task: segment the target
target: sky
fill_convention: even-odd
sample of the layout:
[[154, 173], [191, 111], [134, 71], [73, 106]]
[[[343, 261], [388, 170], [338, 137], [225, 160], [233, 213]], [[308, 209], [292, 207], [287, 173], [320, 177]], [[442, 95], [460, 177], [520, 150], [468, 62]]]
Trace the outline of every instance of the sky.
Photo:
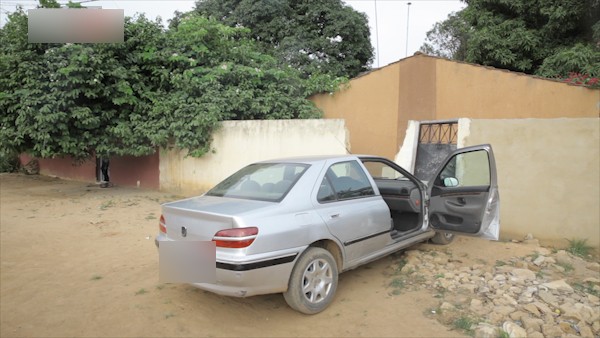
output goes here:
[[[372, 68], [378, 68], [412, 55], [421, 47], [425, 40], [427, 31], [431, 29], [435, 23], [444, 20], [450, 13], [458, 11], [465, 7], [466, 3], [456, 0], [343, 0], [343, 2], [368, 16], [371, 35], [371, 40], [375, 53]], [[107, 1], [103, 0], [83, 3], [84, 6], [100, 6], [105, 9], [123, 9], [126, 16], [132, 16], [137, 12], [143, 12], [149, 18], [153, 19], [160, 16], [165, 24], [173, 15], [176, 10], [183, 12], [191, 10], [194, 6], [196, 0], [117, 0]], [[0, 0], [0, 25], [4, 25], [7, 19], [7, 14], [15, 10], [17, 4], [23, 5], [24, 9], [33, 9], [38, 4], [38, 0]]]

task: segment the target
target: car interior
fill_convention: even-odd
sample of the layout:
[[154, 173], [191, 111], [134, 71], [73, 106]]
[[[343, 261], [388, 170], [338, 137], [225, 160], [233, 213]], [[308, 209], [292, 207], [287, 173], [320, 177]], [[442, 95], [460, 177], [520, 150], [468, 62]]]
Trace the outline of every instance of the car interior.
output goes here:
[[422, 198], [420, 190], [416, 183], [412, 181], [393, 168], [382, 162], [370, 161], [363, 161], [363, 163], [374, 179], [382, 197], [389, 208], [393, 224], [393, 228], [391, 234], [392, 238], [399, 238], [408, 233], [417, 230], [422, 225]]

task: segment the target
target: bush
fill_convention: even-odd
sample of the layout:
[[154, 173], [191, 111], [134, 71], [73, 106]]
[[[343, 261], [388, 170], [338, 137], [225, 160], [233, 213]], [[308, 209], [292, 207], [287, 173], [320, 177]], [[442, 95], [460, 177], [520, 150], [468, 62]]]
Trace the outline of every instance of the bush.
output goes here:
[[18, 170], [20, 165], [19, 158], [19, 154], [15, 151], [8, 149], [0, 149], [0, 172], [14, 172]]

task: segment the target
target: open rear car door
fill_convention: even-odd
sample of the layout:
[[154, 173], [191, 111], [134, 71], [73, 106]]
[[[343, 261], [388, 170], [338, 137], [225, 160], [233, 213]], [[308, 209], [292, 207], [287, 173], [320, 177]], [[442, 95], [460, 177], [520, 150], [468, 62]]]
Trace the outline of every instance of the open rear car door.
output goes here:
[[487, 144], [458, 149], [446, 159], [428, 184], [429, 206], [428, 210], [429, 226], [436, 231], [464, 235], [476, 236], [494, 240], [498, 240], [499, 228], [499, 198], [495, 160], [491, 146]]

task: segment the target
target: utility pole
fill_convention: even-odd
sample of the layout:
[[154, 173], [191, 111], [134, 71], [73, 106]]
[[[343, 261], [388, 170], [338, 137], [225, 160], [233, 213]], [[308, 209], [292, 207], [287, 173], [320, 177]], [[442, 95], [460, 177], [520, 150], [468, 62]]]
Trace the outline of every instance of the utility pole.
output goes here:
[[379, 46], [378, 27], [378, 21], [377, 4], [377, 0], [374, 0], [375, 18], [376, 38], [376, 46], [377, 64], [377, 68], [379, 68], [380, 64], [379, 59], [380, 61], [379, 52]]
[[408, 2], [407, 5], [407, 26], [406, 39], [405, 56], [406, 57], [407, 57], [408, 51], [408, 47], [409, 29], [409, 20], [410, 8], [411, 2]]

